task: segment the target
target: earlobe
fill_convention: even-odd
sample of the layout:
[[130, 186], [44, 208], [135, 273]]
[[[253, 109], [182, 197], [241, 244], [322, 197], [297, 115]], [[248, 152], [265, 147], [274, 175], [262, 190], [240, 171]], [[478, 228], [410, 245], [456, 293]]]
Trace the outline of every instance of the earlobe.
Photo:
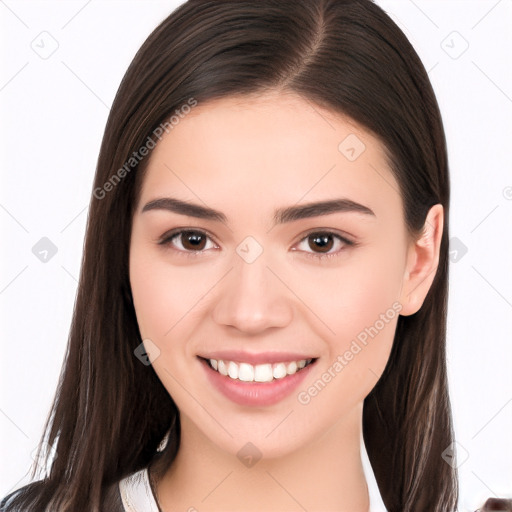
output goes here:
[[415, 241], [411, 242], [408, 252], [406, 266], [402, 288], [401, 299], [402, 309], [400, 314], [405, 316], [414, 314], [420, 309], [431, 286], [435, 276], [439, 261], [439, 255], [444, 222], [444, 211], [441, 204], [437, 204], [431, 207], [427, 215], [421, 235]]

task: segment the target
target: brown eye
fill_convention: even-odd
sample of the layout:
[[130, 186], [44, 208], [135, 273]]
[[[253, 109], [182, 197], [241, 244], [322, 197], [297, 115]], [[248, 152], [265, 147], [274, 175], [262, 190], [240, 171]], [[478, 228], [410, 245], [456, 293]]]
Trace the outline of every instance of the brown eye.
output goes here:
[[169, 246], [179, 252], [189, 255], [199, 255], [211, 248], [215, 248], [216, 246], [209, 235], [202, 231], [196, 230], [185, 230], [181, 229], [173, 232], [163, 237], [159, 243], [159, 245]]
[[327, 231], [317, 231], [315, 232], [311, 232], [302, 238], [297, 247], [291, 250], [303, 252], [307, 257], [311, 257], [320, 260], [326, 260], [326, 259], [338, 256], [349, 247], [357, 245], [356, 243], [335, 232]]
[[308, 246], [314, 251], [323, 253], [325, 252], [329, 252], [332, 248], [334, 244], [333, 235], [329, 233], [315, 233], [307, 237], [308, 241]]
[[206, 243], [207, 237], [203, 234], [199, 232], [193, 231], [184, 231], [179, 233], [177, 238], [179, 238], [184, 249], [187, 250], [203, 250]]

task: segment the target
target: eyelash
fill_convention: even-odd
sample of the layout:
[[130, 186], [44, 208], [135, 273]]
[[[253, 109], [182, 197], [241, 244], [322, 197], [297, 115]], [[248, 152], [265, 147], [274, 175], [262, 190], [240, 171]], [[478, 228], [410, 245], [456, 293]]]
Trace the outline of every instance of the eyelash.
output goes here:
[[[316, 229], [307, 233], [299, 240], [299, 244], [306, 240], [313, 235], [326, 235], [331, 236], [339, 240], [345, 246], [333, 253], [318, 253], [303, 251], [306, 256], [321, 261], [325, 261], [331, 258], [339, 256], [345, 249], [346, 247], [357, 246], [356, 242], [350, 240], [333, 231], [327, 230], [320, 230]], [[185, 229], [181, 228], [162, 235], [161, 241], [158, 241], [158, 245], [166, 246], [186, 257], [196, 258], [202, 254], [205, 250], [197, 251], [188, 251], [174, 248], [171, 244], [172, 240], [186, 232], [190, 232], [204, 236], [214, 241], [212, 236], [203, 230], [195, 229]]]

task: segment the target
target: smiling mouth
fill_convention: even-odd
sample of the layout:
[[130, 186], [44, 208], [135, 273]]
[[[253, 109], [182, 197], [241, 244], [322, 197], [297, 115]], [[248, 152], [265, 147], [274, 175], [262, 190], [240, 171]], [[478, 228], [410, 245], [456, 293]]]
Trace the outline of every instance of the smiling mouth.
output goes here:
[[225, 360], [209, 359], [197, 356], [202, 360], [213, 370], [222, 375], [236, 381], [247, 382], [257, 382], [262, 383], [276, 381], [295, 374], [307, 367], [316, 362], [317, 358], [304, 359], [286, 362], [268, 363], [254, 365], [244, 362], [238, 362]]

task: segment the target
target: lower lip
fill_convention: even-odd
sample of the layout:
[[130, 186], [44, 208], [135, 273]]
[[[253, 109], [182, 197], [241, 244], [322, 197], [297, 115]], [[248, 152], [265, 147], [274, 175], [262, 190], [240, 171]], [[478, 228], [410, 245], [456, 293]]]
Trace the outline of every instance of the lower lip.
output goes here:
[[232, 379], [228, 376], [224, 376], [212, 369], [204, 359], [200, 359], [203, 367], [211, 384], [226, 397], [235, 403], [247, 406], [267, 406], [275, 404], [292, 394], [309, 373], [311, 368], [315, 363], [315, 361], [292, 375], [288, 375], [280, 379], [275, 379], [270, 382], [244, 382], [237, 379]]

